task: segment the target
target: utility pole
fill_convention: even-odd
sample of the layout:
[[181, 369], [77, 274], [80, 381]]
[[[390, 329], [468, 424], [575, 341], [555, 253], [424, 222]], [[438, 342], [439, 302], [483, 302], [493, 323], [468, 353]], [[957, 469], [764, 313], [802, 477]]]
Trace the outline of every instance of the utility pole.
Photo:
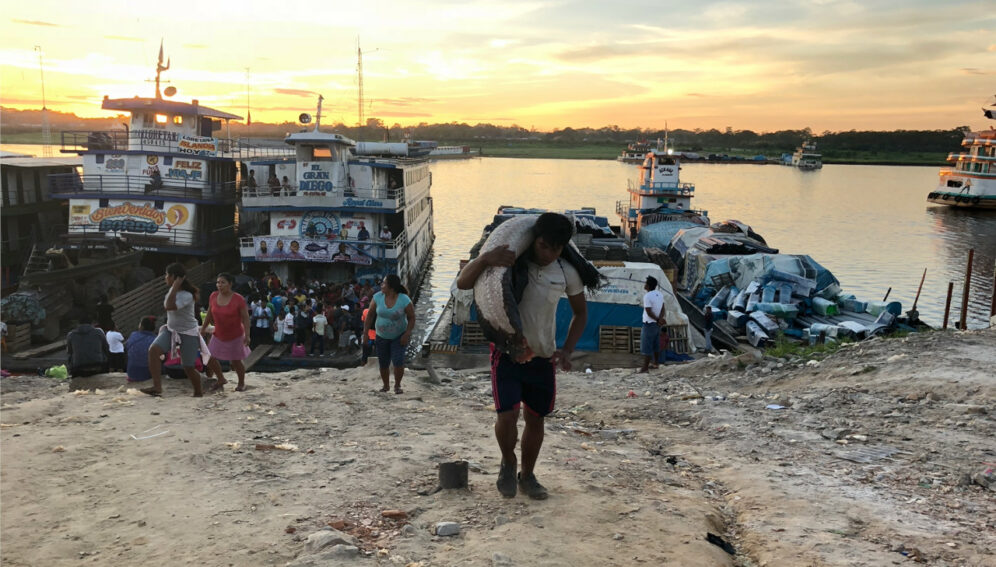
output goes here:
[[43, 143], [42, 153], [43, 157], [52, 157], [51, 140], [51, 132], [48, 114], [47, 103], [45, 93], [43, 65], [43, 56], [41, 46], [35, 44], [34, 50], [38, 52], [43, 106], [41, 113], [42, 127], [42, 145]]
[[250, 92], [250, 68], [246, 66], [247, 90], [246, 98], [247, 110], [247, 123], [246, 138], [250, 138], [251, 122]]
[[358, 36], [357, 41], [357, 57], [358, 61], [357, 65], [358, 83], [358, 126], [362, 127], [365, 123], [364, 118], [364, 98], [363, 73], [362, 50], [360, 46], [360, 41]]

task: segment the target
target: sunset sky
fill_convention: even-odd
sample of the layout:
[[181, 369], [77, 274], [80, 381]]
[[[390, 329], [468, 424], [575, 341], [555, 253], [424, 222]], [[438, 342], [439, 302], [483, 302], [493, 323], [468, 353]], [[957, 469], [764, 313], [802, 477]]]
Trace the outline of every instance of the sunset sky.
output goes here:
[[357, 36], [362, 44], [367, 117], [404, 125], [439, 122], [514, 124], [543, 131], [570, 126], [664, 128], [735, 128], [761, 132], [785, 129], [841, 130], [945, 129], [958, 126], [989, 127], [979, 109], [996, 95], [996, 0], [838, 0], [750, 1], [452, 0], [336, 2], [274, 1], [133, 2], [94, 0], [86, 2], [36, 0], [5, 3], [0, 28], [0, 105], [15, 108], [39, 108], [42, 100], [37, 45], [42, 47], [47, 107], [84, 116], [109, 116], [99, 108], [102, 97], [150, 96], [161, 37], [173, 67], [162, 76], [179, 90], [174, 100], [199, 99], [202, 105], [246, 115], [247, 71], [253, 121], [293, 121], [301, 111], [313, 112], [317, 93], [324, 94], [326, 121], [357, 122]]

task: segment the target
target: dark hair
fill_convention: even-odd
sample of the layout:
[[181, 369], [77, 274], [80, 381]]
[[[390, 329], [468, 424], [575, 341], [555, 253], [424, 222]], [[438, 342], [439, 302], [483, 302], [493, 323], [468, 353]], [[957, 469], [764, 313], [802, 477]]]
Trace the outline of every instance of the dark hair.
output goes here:
[[226, 280], [230, 285], [234, 285], [235, 283], [235, 279], [233, 275], [227, 272], [222, 272], [217, 275], [218, 278], [222, 278]]
[[172, 263], [166, 267], [166, 273], [175, 277], [183, 277], [184, 279], [181, 286], [181, 289], [191, 293], [197, 302], [199, 295], [199, 290], [188, 280], [186, 278], [187, 273], [185, 267], [179, 263]]
[[651, 291], [655, 290], [658, 286], [658, 280], [652, 276], [648, 276], [646, 279], [646, 283], [649, 288], [650, 292]]
[[152, 315], [143, 317], [139, 322], [139, 329], [143, 331], [155, 331], [156, 317]]
[[399, 294], [408, 294], [408, 290], [402, 284], [399, 276], [395, 274], [388, 274], [385, 279], [385, 282], [389, 288]]
[[535, 237], [541, 237], [549, 244], [553, 246], [566, 246], [573, 236], [574, 230], [574, 224], [568, 217], [557, 213], [548, 212], [542, 214], [538, 217], [533, 229], [533, 233]]

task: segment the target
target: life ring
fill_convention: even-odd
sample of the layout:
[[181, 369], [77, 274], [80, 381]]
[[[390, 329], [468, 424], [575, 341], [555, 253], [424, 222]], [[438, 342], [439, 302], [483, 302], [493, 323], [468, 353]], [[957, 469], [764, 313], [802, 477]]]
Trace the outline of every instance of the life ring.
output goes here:
[[950, 196], [949, 194], [943, 194], [942, 197], [943, 200], [948, 200]]
[[979, 196], [976, 196], [970, 200], [973, 205], [977, 205], [981, 202], [981, 198]]

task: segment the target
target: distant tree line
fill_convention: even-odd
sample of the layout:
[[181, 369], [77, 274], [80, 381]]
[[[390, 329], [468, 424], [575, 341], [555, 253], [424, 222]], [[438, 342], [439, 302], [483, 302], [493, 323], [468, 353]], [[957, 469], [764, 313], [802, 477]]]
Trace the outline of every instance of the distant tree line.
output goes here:
[[[323, 124], [322, 129], [339, 133], [355, 140], [371, 141], [430, 140], [446, 145], [469, 145], [509, 141], [537, 141], [574, 146], [584, 144], [607, 144], [623, 146], [636, 141], [654, 142], [667, 136], [672, 147], [686, 151], [715, 150], [719, 149], [773, 154], [792, 150], [805, 140], [815, 141], [822, 152], [869, 152], [882, 150], [908, 152], [945, 152], [955, 151], [970, 128], [965, 126], [944, 130], [851, 131], [814, 133], [809, 128], [762, 133], [749, 130], [719, 129], [670, 130], [666, 133], [661, 129], [624, 129], [614, 125], [600, 128], [566, 128], [540, 132], [513, 125], [450, 123], [429, 124], [424, 122], [414, 126], [388, 125], [380, 119], [370, 117], [364, 125]], [[280, 139], [289, 134], [314, 127], [290, 122], [276, 124], [232, 122], [217, 135], [225, 136]], [[124, 114], [113, 118], [80, 118], [73, 114], [50, 111], [49, 120], [53, 131], [73, 129], [107, 130], [122, 129], [128, 118]], [[11, 133], [40, 131], [41, 112], [36, 110], [18, 110], [2, 108], [4, 131]]]

